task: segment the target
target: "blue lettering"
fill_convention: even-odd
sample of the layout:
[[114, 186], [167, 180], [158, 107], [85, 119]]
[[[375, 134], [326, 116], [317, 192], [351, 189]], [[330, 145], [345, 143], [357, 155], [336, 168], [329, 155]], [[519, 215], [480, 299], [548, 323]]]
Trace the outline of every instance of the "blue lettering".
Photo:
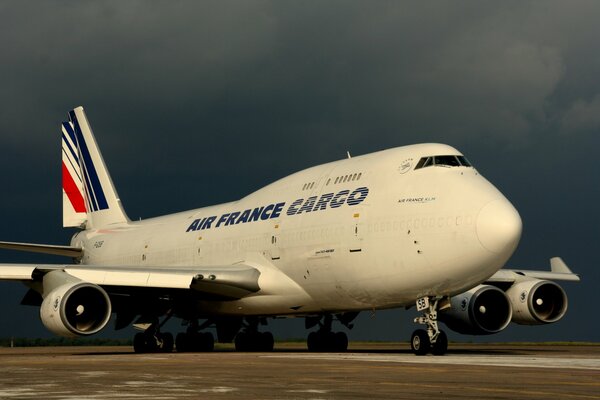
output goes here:
[[280, 215], [285, 204], [285, 202], [281, 202], [283, 203], [277, 203], [274, 208], [270, 218], [278, 218]]
[[222, 223], [226, 222], [227, 219], [230, 214], [228, 213], [224, 214], [219, 218], [219, 220], [216, 225], [216, 228], [219, 228]]
[[264, 208], [264, 210], [261, 215], [261, 220], [266, 220], [270, 218], [270, 212], [274, 207], [274, 205], [272, 203]]
[[209, 229], [211, 228], [211, 224], [216, 220], [216, 216], [210, 216], [212, 217], [208, 217], [204, 223], [201, 228], [202, 230]]
[[240, 214], [240, 212], [235, 212], [230, 214], [225, 225], [226, 226], [233, 224], [235, 220]]
[[247, 222], [250, 215], [251, 211], [250, 209], [246, 210], [240, 215], [240, 216], [235, 223], [236, 224], [243, 223], [241, 222], [245, 223]]
[[307, 199], [302, 207], [298, 210], [297, 214], [301, 214], [303, 211], [310, 212], [311, 212], [316, 200], [316, 196], [312, 196]]
[[200, 224], [200, 219], [195, 219], [187, 229], [186, 232], [193, 231], [197, 230], [198, 228], [199, 222]]
[[366, 187], [360, 187], [362, 188], [358, 188], [351, 193], [348, 197], [347, 202], [348, 205], [353, 206], [359, 204], [363, 201], [364, 201], [367, 196], [370, 190]]
[[333, 197], [334, 193], [326, 193], [328, 194], [324, 194], [321, 196], [313, 209], [313, 211], [321, 210], [325, 210], [327, 208], [327, 204], [331, 199]]
[[258, 221], [261, 215], [264, 208], [265, 207], [256, 207], [252, 212], [249, 219], [249, 222]]
[[[346, 199], [347, 198], [342, 196], [347, 196], [349, 192], [349, 190], [343, 190], [339, 192], [331, 199], [331, 200], [330, 204], [331, 208], [337, 208], [341, 206], [345, 203]], [[342, 198], [341, 200], [339, 199]]]
[[305, 199], [298, 199], [291, 204], [287, 211], [287, 215], [289, 216], [294, 215], [296, 214], [298, 210], [297, 207], [301, 205], [304, 200]]

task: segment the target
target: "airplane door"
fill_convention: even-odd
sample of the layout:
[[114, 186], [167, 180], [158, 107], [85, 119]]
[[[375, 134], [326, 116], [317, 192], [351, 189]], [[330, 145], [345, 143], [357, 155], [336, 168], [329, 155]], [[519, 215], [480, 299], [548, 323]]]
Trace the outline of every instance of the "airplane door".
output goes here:
[[271, 237], [270, 254], [272, 260], [279, 260], [280, 258], [280, 248], [278, 243], [279, 237], [279, 236], [278, 232], [274, 232]]
[[363, 214], [364, 210], [362, 207], [358, 207], [352, 209], [353, 215], [352, 213], [351, 236], [349, 250], [351, 253], [358, 252], [362, 251], [363, 242], [364, 224], [361, 222], [364, 218]]

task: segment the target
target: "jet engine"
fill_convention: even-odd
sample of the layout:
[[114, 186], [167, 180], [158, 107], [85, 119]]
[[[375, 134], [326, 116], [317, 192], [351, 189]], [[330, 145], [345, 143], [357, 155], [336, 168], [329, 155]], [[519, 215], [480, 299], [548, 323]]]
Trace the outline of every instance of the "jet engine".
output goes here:
[[[40, 318], [47, 329], [58, 335], [66, 337], [88, 336], [96, 333], [105, 327], [111, 317], [111, 303], [108, 294], [100, 287], [92, 283], [81, 281], [62, 271], [53, 271], [46, 275], [55, 275], [49, 279], [44, 278], [44, 290], [47, 286], [51, 287], [48, 294], [44, 294], [44, 298], [40, 310]], [[59, 286], [51, 285], [57, 281], [64, 281]]]
[[452, 330], [462, 334], [483, 335], [493, 334], [502, 331], [511, 322], [512, 312], [511, 303], [503, 291], [491, 285], [480, 285], [470, 290], [451, 298], [451, 307], [440, 311], [439, 316], [439, 320], [443, 322]]
[[555, 322], [561, 319], [566, 314], [568, 303], [567, 297], [563, 289], [557, 284], [551, 281], [534, 279], [519, 282], [515, 284], [506, 291], [506, 294], [510, 300], [513, 311], [512, 321], [518, 324], [529, 325], [536, 325]]

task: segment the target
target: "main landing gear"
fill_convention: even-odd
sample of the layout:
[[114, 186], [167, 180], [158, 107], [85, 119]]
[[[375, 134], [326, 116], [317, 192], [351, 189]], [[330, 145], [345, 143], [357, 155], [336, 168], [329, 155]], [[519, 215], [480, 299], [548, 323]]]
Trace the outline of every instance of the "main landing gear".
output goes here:
[[254, 351], [259, 352], [269, 352], [273, 351], [274, 345], [274, 338], [271, 332], [258, 332], [258, 326], [261, 321], [265, 326], [267, 321], [256, 318], [247, 318], [245, 327], [239, 332], [237, 334], [235, 338], [235, 347], [236, 351], [245, 352], [250, 352]]
[[424, 355], [430, 352], [435, 355], [443, 355], [447, 352], [448, 344], [447, 334], [439, 329], [437, 319], [439, 310], [446, 308], [449, 304], [447, 299], [443, 299], [430, 297], [424, 297], [417, 300], [417, 311], [423, 311], [423, 316], [415, 318], [414, 322], [427, 326], [427, 330], [419, 329], [414, 331], [411, 338], [411, 349], [415, 355]]
[[199, 326], [197, 320], [191, 320], [186, 331], [177, 334], [175, 343], [177, 352], [210, 352], [214, 350], [214, 336], [209, 332], [201, 332], [201, 330], [207, 328], [211, 323], [211, 321], [206, 321], [203, 325]]
[[157, 317], [144, 332], [137, 333], [134, 337], [133, 343], [134, 351], [137, 353], [155, 353], [160, 352], [169, 353], [173, 351], [174, 342], [172, 333], [166, 332], [161, 332], [160, 329], [171, 317], [169, 314], [161, 324]]
[[[333, 319], [332, 315], [325, 315], [322, 322], [320, 321], [320, 317], [316, 320], [307, 318], [306, 323], [307, 329], [318, 324], [320, 327], [318, 331], [310, 332], [307, 339], [307, 346], [309, 351], [314, 352], [346, 352], [348, 345], [348, 340], [347, 335], [343, 332], [332, 332], [332, 323]], [[340, 319], [342, 323], [344, 322]]]

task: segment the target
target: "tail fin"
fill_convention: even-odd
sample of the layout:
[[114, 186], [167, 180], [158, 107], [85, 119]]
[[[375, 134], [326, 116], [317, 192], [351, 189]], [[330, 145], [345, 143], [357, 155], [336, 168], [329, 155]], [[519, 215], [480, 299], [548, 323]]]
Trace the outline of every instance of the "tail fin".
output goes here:
[[78, 107], [68, 113], [70, 121], [62, 124], [63, 136], [63, 225], [84, 227], [88, 229], [94, 229], [108, 225], [129, 222], [113, 184], [84, 111], [83, 107]]
[[63, 227], [83, 227], [87, 221], [87, 217], [81, 172], [79, 165], [79, 159], [77, 147], [77, 142], [71, 122], [62, 122], [62, 176], [63, 198]]

